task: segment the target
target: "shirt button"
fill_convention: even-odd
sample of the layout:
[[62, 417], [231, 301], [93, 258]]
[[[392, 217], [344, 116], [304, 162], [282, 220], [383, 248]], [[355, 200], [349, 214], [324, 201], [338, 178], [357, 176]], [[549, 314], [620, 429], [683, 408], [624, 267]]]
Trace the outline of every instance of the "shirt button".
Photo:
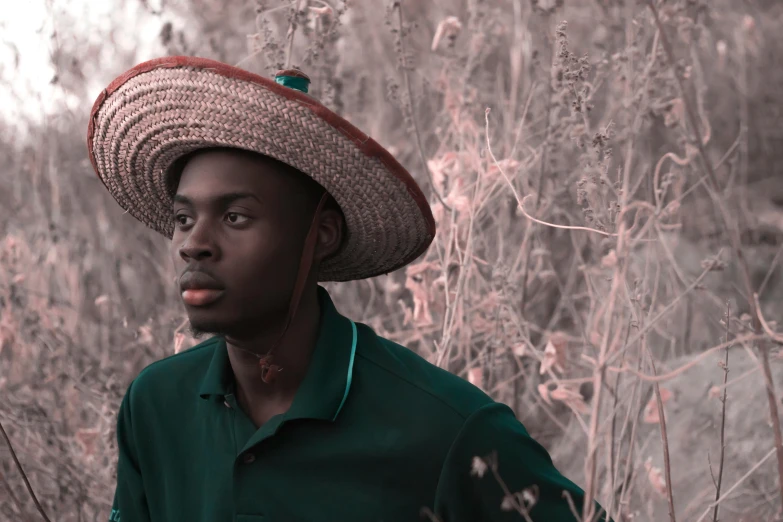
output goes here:
[[252, 453], [246, 453], [243, 457], [243, 462], [246, 464], [250, 464], [254, 462], [256, 458], [256, 456]]
[[231, 406], [227, 401], [228, 400], [224, 400], [224, 405], [228, 408], [229, 408], [230, 410]]

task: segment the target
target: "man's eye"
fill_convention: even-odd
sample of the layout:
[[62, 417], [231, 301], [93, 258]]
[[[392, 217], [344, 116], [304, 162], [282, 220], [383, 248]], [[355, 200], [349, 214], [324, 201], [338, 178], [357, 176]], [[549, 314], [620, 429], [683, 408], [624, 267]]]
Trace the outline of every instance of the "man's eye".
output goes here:
[[248, 218], [240, 213], [231, 212], [226, 214], [226, 219], [232, 224], [240, 224], [245, 222]]
[[176, 214], [174, 218], [176, 223], [181, 226], [186, 226], [190, 224], [188, 220], [192, 219], [188, 216], [183, 214]]

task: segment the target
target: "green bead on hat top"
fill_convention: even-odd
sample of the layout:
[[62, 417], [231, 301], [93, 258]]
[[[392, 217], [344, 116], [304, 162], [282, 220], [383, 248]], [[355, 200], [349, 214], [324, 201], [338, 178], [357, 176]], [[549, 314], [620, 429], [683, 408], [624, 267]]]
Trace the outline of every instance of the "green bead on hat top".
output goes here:
[[304, 93], [308, 93], [310, 82], [310, 78], [303, 72], [297, 69], [287, 69], [276, 72], [275, 81], [280, 85], [300, 91]]

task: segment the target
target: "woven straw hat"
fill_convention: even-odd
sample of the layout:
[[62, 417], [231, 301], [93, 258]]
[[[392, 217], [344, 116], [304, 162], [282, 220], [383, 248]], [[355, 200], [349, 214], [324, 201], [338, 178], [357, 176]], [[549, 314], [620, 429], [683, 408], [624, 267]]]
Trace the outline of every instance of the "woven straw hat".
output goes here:
[[92, 166], [118, 204], [138, 220], [171, 239], [173, 231], [172, 200], [176, 189], [169, 176], [177, 159], [200, 148], [232, 147], [268, 155], [309, 175], [332, 195], [345, 215], [346, 235], [341, 251], [322, 263], [318, 281], [345, 281], [372, 277], [400, 269], [424, 253], [434, 238], [435, 222], [424, 194], [408, 172], [374, 140], [298, 88], [307, 83], [305, 74], [289, 74], [290, 82], [265, 78], [220, 62], [195, 57], [166, 57], [142, 63], [116, 78], [100, 95], [93, 106], [88, 129], [88, 149]]

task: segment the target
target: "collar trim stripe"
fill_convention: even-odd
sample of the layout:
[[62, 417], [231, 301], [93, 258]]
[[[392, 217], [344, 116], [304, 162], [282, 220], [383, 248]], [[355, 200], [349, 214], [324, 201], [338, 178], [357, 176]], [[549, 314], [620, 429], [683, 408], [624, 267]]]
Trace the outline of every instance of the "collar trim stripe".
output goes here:
[[336, 420], [348, 396], [351, 387], [354, 363], [357, 345], [357, 328], [355, 322], [351, 319], [352, 333], [353, 338], [352, 341], [352, 345], [350, 359], [348, 368], [346, 386], [343, 398], [332, 420]]

